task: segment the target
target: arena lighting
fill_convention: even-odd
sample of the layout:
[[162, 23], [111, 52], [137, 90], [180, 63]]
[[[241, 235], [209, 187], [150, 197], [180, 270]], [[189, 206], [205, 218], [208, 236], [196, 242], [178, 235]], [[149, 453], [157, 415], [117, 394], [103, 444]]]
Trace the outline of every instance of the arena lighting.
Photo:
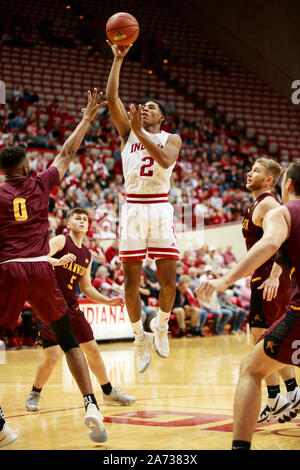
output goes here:
[[163, 63], [166, 64], [168, 63], [168, 59], [163, 59]]
[[84, 15], [80, 15], [79, 18], [79, 19], [83, 19], [84, 17]]
[[149, 69], [148, 72], [149, 75], [152, 75], [153, 74], [153, 70], [151, 69]]
[[67, 6], [64, 8], [69, 9], [71, 8], [71, 5], [65, 5]]

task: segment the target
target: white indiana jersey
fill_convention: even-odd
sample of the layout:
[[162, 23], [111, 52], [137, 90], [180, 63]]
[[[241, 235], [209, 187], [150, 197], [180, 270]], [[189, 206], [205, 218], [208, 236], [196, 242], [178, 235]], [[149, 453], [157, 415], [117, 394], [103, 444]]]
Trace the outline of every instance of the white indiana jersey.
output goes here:
[[[122, 158], [123, 173], [125, 180], [126, 194], [164, 194], [169, 192], [170, 188], [170, 178], [176, 162], [167, 169], [160, 166], [149, 154], [142, 144], [138, 139], [133, 131], [131, 131], [125, 146], [121, 154]], [[146, 135], [160, 147], [163, 148], [166, 144], [170, 134], [164, 131], [157, 133], [150, 133], [143, 129]]]

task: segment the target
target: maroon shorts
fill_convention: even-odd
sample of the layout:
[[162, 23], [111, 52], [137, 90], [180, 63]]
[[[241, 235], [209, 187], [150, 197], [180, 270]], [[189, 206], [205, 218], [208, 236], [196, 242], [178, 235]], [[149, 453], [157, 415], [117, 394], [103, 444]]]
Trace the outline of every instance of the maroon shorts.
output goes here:
[[65, 301], [57, 287], [52, 266], [47, 261], [39, 261], [37, 262], [9, 262], [0, 265], [0, 328], [13, 330], [26, 300], [30, 303], [37, 317], [47, 325], [65, 315], [67, 308]]
[[299, 310], [297, 313], [295, 310], [289, 309], [286, 314], [285, 314], [270, 327], [261, 337], [264, 341], [264, 351], [269, 357], [285, 364], [300, 366], [300, 319]]
[[280, 282], [277, 295], [273, 300], [269, 301], [263, 299], [263, 289], [257, 289], [263, 283], [265, 279], [260, 277], [254, 277], [251, 281], [251, 294], [249, 318], [250, 327], [261, 328], [268, 328], [285, 313], [290, 297], [290, 282], [286, 273], [283, 271], [280, 277]]
[[[90, 341], [94, 339], [94, 335], [92, 329], [90, 325], [86, 319], [83, 312], [79, 310], [79, 306], [78, 309], [73, 308], [67, 310], [67, 312], [71, 321], [74, 333], [75, 336], [79, 344], [84, 343]], [[40, 329], [41, 337], [43, 348], [45, 348], [56, 345], [58, 344], [56, 339], [50, 327], [46, 324], [42, 322]]]

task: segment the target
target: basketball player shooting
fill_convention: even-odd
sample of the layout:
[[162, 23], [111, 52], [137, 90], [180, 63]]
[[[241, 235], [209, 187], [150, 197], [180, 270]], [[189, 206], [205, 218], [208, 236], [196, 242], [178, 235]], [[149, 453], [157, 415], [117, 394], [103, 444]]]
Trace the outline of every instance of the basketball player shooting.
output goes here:
[[[147, 369], [151, 361], [151, 350], [153, 346], [160, 357], [166, 358], [169, 354], [168, 329], [168, 321], [175, 297], [176, 281], [176, 262], [179, 258], [179, 251], [177, 247], [173, 221], [173, 209], [168, 200], [170, 185], [170, 178], [181, 148], [182, 142], [180, 136], [162, 131], [161, 127], [167, 115], [162, 104], [155, 100], [150, 100], [137, 107], [131, 103], [128, 114], [119, 96], [119, 79], [122, 63], [131, 46], [118, 46], [107, 40], [114, 57], [106, 89], [106, 97], [111, 116], [121, 138], [121, 152], [126, 192], [126, 201], [122, 208], [120, 227], [120, 259], [123, 265], [125, 293], [125, 301], [135, 338], [137, 369], [141, 373]], [[159, 298], [159, 310], [157, 318], [153, 319], [150, 325], [154, 335], [144, 331], [141, 316], [141, 301], [139, 293], [139, 287], [142, 264], [147, 255], [155, 260], [161, 288]]]

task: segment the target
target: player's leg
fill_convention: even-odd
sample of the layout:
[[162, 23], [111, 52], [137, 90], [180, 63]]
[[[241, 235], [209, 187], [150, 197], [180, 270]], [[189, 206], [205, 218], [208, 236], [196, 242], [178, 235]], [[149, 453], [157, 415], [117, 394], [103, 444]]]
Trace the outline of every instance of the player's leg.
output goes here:
[[242, 361], [241, 365], [239, 378], [235, 393], [234, 404], [233, 449], [250, 449], [253, 434], [259, 413], [261, 402], [261, 381], [268, 375], [277, 371], [282, 368], [282, 364], [266, 355], [264, 349], [264, 342], [260, 341], [254, 348], [250, 354]]
[[[273, 374], [269, 374], [265, 377], [265, 381], [267, 388], [267, 401], [265, 405], [264, 405], [258, 418], [258, 424], [266, 423], [276, 419], [281, 423], [286, 421], [290, 421], [291, 418], [296, 416], [296, 412], [291, 415], [290, 414], [291, 403], [281, 394], [280, 389], [280, 385], [279, 372], [277, 371]], [[254, 345], [258, 342], [261, 336], [265, 333], [266, 329], [262, 328], [252, 327], [251, 332]]]
[[156, 351], [160, 356], [165, 358], [169, 356], [168, 323], [169, 319], [174, 303], [176, 292], [176, 261], [178, 261], [180, 253], [176, 245], [176, 239], [173, 218], [173, 208], [170, 203], [154, 204], [150, 205], [150, 220], [148, 234], [148, 256], [156, 261], [157, 275], [161, 286], [159, 296], [159, 309], [157, 318], [152, 320], [150, 327], [154, 333], [154, 343]]
[[18, 438], [18, 436], [10, 427], [7, 423], [5, 419], [3, 411], [0, 405], [0, 447], [3, 447], [12, 443]]
[[[142, 270], [142, 260], [128, 260], [123, 262], [124, 284], [124, 289], [125, 301], [127, 310], [131, 323], [134, 324], [141, 320], [141, 311], [142, 307], [140, 295], [139, 290], [140, 282], [140, 278]], [[135, 333], [136, 339], [143, 339], [143, 330], [139, 326]]]
[[282, 368], [279, 372], [279, 374], [284, 382], [286, 387], [286, 398], [292, 405], [289, 412], [291, 418], [295, 418], [300, 411], [300, 390], [298, 387], [297, 381], [295, 375], [294, 367], [289, 365]]
[[144, 331], [141, 315], [142, 305], [139, 291], [141, 271], [142, 271], [142, 260], [129, 260], [123, 261], [124, 285], [125, 302], [127, 310], [132, 326], [135, 338], [137, 368], [140, 373], [144, 372], [150, 364], [151, 360], [151, 351], [153, 343], [153, 334]]
[[66, 304], [57, 287], [51, 266], [47, 263], [37, 263], [31, 269], [30, 275], [31, 283], [30, 301], [37, 317], [42, 321], [49, 324], [57, 342], [64, 352], [69, 369], [77, 384], [82, 394], [86, 411], [85, 423], [91, 431], [89, 436], [91, 440], [98, 442], [103, 442], [107, 440], [107, 434], [103, 422], [103, 417], [99, 411], [96, 399], [94, 395], [87, 362], [83, 354], [75, 337], [70, 319], [66, 313]]
[[43, 340], [43, 345], [44, 349], [43, 352], [44, 356], [38, 367], [33, 383], [32, 389], [26, 401], [25, 407], [29, 411], [40, 411], [39, 403], [41, 396], [41, 392], [44, 386], [49, 379], [55, 367], [59, 361], [61, 357], [61, 349], [59, 345], [50, 343], [46, 344]]
[[[7, 330], [13, 331], [18, 319], [19, 315], [23, 308], [28, 295], [28, 280], [25, 268], [23, 263], [10, 262], [0, 265], [0, 338], [4, 335]], [[0, 447], [2, 447], [10, 444], [16, 440], [18, 436], [10, 427], [6, 421], [4, 415], [2, 408], [0, 406]]]
[[159, 307], [158, 316], [152, 320], [150, 326], [154, 334], [154, 341], [155, 349], [159, 356], [165, 358], [169, 356], [168, 325], [169, 318], [174, 304], [176, 292], [176, 259], [170, 259], [165, 257], [163, 258], [156, 259], [157, 274], [161, 287], [159, 295]]
[[80, 347], [85, 354], [86, 355], [91, 372], [95, 375], [101, 387], [104, 397], [104, 402], [125, 405], [130, 405], [136, 401], [135, 397], [120, 392], [113, 387], [107, 375], [107, 371], [98, 346], [94, 339], [85, 343], [80, 343]]

